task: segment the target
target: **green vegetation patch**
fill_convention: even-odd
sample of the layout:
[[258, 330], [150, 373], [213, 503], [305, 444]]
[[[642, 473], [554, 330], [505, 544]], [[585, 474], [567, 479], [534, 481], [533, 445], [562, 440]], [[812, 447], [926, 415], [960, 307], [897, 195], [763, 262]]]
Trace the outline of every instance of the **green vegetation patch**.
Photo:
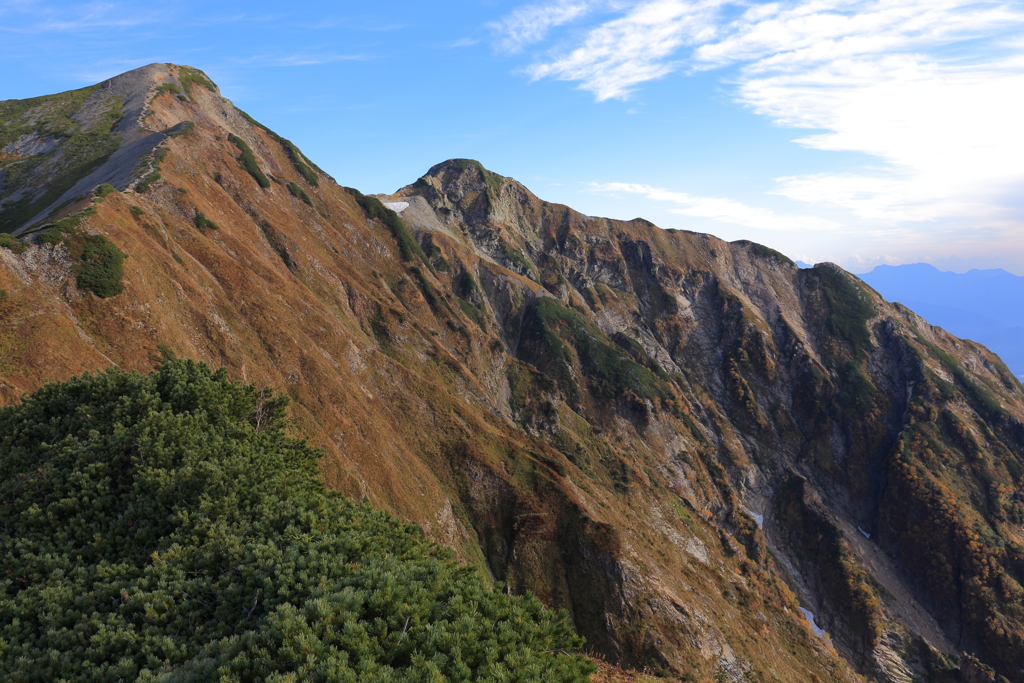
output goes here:
[[20, 254], [24, 252], [27, 247], [26, 245], [10, 235], [5, 233], [0, 233], [0, 248], [4, 248], [16, 254]]
[[96, 198], [101, 199], [116, 191], [115, 187], [108, 183], [103, 183], [96, 188], [94, 192]]
[[55, 222], [46, 228], [46, 232], [41, 235], [38, 240], [40, 244], [64, 244], [74, 263], [72, 268], [77, 278], [77, 286], [84, 291], [89, 291], [102, 298], [107, 298], [115, 296], [123, 291], [123, 260], [128, 257], [103, 235], [90, 235], [83, 233], [77, 229], [83, 218], [96, 213], [96, 206], [91, 206], [83, 211]]
[[875, 387], [863, 371], [862, 363], [855, 361], [847, 361], [838, 369], [838, 378], [839, 388], [837, 397], [840, 403], [845, 409], [864, 414], [870, 413], [873, 409], [875, 404]]
[[[25, 193], [21, 200], [0, 204], [0, 232], [10, 232], [16, 229], [55, 202], [79, 181], [104, 163], [120, 144], [120, 137], [113, 128], [123, 115], [120, 97], [110, 97], [108, 110], [88, 125], [77, 123], [71, 117], [100, 86], [99, 85], [75, 91], [25, 100], [12, 100], [0, 103], [0, 148], [25, 135], [35, 133], [41, 138], [59, 139], [60, 143], [56, 151], [46, 154], [34, 155], [5, 164], [6, 179], [4, 192], [9, 195], [23, 189]], [[46, 178], [45, 189], [40, 192], [40, 180], [35, 172], [48, 165], [46, 171], [53, 174]]]
[[536, 272], [532, 264], [523, 253], [502, 239], [501, 248], [506, 260], [512, 269], [535, 280], [536, 278]]
[[930, 354], [940, 361], [942, 365], [956, 380], [964, 390], [974, 407], [990, 417], [1003, 416], [1008, 415], [996, 397], [986, 388], [969, 377], [965, 370], [955, 357], [947, 353], [937, 346], [918, 336], [917, 341], [927, 348]]
[[586, 683], [594, 666], [582, 656], [565, 652], [582, 645], [564, 613], [545, 610], [536, 598], [486, 590], [479, 571], [458, 564], [450, 552], [426, 540], [418, 528], [327, 491], [316, 475], [319, 453], [287, 430], [284, 398], [227, 380], [227, 374], [187, 360], [171, 360], [150, 376], [115, 369], [45, 386], [15, 406], [0, 408], [0, 574], [2, 578], [0, 679], [26, 681], [326, 681], [373, 683], [437, 681]]
[[773, 260], [778, 263], [790, 265], [795, 267], [795, 262], [791, 259], [780, 252], [763, 245], [747, 240], [737, 240], [730, 243], [739, 246], [748, 247], [752, 253], [759, 257], [766, 259]]
[[73, 237], [77, 234], [74, 230], [81, 222], [86, 217], [97, 213], [97, 208], [93, 205], [81, 211], [56, 221], [43, 228], [46, 231], [39, 237], [38, 242], [42, 244], [57, 244], [65, 241]]
[[235, 144], [241, 152], [239, 161], [243, 168], [254, 178], [261, 188], [269, 188], [270, 182], [266, 176], [259, 167], [254, 154], [245, 141], [233, 134], [229, 134], [228, 138], [231, 143]]
[[151, 185], [161, 179], [160, 166], [170, 151], [165, 148], [158, 148], [153, 151], [151, 158], [154, 170], [149, 174], [134, 187], [135, 191], [139, 193], [145, 193], [150, 189]]
[[419, 243], [415, 240], [402, 219], [397, 213], [383, 205], [377, 198], [366, 196], [354, 188], [345, 187], [344, 190], [353, 196], [368, 218], [381, 221], [389, 228], [398, 243], [400, 252], [404, 261], [411, 261], [418, 257], [433, 273], [433, 269]]
[[164, 83], [154, 89], [154, 94], [151, 100], [156, 99], [161, 94], [165, 92], [170, 92], [173, 94], [182, 94], [182, 89], [177, 84], [171, 83]]
[[194, 225], [200, 230], [212, 229], [216, 230], [220, 228], [211, 220], [206, 217], [203, 212], [197, 211], [194, 218]]
[[189, 134], [193, 131], [195, 124], [191, 121], [183, 121], [165, 133], [170, 139]]
[[[0, 148], [5, 146], [32, 130], [39, 129], [43, 132], [62, 133], [76, 125], [70, 118], [92, 94], [101, 89], [102, 85], [99, 84], [57, 94], [19, 100], [10, 100], [0, 101]], [[34, 116], [29, 117], [23, 116], [32, 111]]]
[[178, 77], [185, 94], [192, 99], [192, 85], [200, 85], [204, 87], [212, 93], [216, 93], [216, 88], [212, 81], [201, 71], [190, 67], [183, 66], [179, 68]]
[[482, 330], [486, 330], [486, 309], [481, 305], [474, 304], [460, 297], [457, 297], [458, 304], [463, 314], [472, 321]]
[[451, 271], [452, 267], [445, 257], [441, 249], [433, 242], [433, 237], [428, 235], [427, 240], [427, 247], [425, 250], [435, 270], [447, 273]]
[[80, 262], [74, 269], [77, 276], [77, 284], [80, 289], [92, 292], [102, 299], [115, 296], [123, 291], [123, 262], [126, 256], [119, 248], [102, 235], [89, 235], [83, 240], [78, 257]]
[[820, 286], [829, 308], [826, 322], [827, 330], [848, 342], [856, 354], [868, 353], [870, 347], [870, 334], [867, 328], [867, 321], [877, 313], [864, 292], [852, 282], [850, 278], [837, 268], [822, 264], [805, 271]]
[[668, 376], [657, 361], [652, 358], [638, 341], [620, 332], [616, 332], [611, 338], [618, 346], [627, 352], [634, 361], [642, 365], [658, 375], [661, 379], [668, 380]]
[[278, 138], [279, 142], [296, 169], [308, 183], [317, 188], [320, 182], [317, 175], [304, 161], [304, 156], [301, 152], [293, 143], [286, 139], [282, 138]]
[[312, 200], [302, 187], [293, 182], [288, 182], [286, 186], [291, 194], [311, 207], [313, 206]]
[[628, 391], [643, 399], [673, 399], [674, 395], [669, 386], [651, 370], [636, 362], [607, 338], [595, 325], [582, 315], [568, 308], [557, 299], [545, 296], [530, 305], [524, 316], [520, 345], [524, 359], [550, 374], [557, 382], [567, 397], [578, 401], [578, 396], [571, 370], [576, 358], [595, 395], [607, 399], [620, 398]]

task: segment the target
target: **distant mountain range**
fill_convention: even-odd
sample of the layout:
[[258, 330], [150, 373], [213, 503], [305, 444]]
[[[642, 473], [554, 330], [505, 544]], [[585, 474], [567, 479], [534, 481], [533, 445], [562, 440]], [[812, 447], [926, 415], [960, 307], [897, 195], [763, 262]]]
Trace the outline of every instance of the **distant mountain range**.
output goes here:
[[1024, 277], [1016, 276], [1004, 270], [972, 270], [966, 273], [943, 272], [928, 264], [920, 263], [897, 266], [883, 265], [860, 277], [888, 300], [901, 302], [932, 323], [959, 337], [979, 342], [998, 354], [1016, 375], [1024, 377]]

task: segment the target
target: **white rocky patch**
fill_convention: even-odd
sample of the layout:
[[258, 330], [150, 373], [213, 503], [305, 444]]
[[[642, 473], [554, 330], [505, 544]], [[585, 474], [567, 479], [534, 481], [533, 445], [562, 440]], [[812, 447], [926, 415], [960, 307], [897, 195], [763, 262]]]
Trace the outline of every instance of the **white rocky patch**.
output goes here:
[[400, 213], [404, 210], [409, 207], [409, 202], [385, 202], [384, 206], [396, 212], [396, 213]]

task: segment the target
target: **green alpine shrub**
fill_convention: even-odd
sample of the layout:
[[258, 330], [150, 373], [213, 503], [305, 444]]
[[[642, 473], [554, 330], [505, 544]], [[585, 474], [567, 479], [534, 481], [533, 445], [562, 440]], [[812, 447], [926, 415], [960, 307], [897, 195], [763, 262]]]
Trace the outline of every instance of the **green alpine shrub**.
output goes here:
[[582, 645], [562, 614], [545, 610], [536, 599], [486, 590], [476, 570], [458, 565], [447, 551], [425, 540], [420, 529], [326, 491], [316, 476], [319, 453], [285, 429], [285, 400], [228, 380], [225, 373], [188, 360], [170, 360], [150, 376], [114, 369], [47, 386], [0, 411], [0, 679], [14, 681], [165, 681], [310, 681], [363, 683], [447, 681], [584, 683], [593, 667], [587, 659], [564, 651]]
[[195, 227], [201, 230], [212, 229], [216, 230], [220, 228], [211, 220], [206, 217], [203, 212], [197, 210], [194, 220]]
[[313, 206], [312, 200], [304, 190], [294, 182], [287, 183], [287, 188], [291, 194], [305, 203], [310, 206]]
[[80, 263], [74, 267], [77, 278], [77, 285], [80, 289], [92, 292], [103, 299], [115, 296], [123, 291], [123, 262], [126, 256], [119, 248], [102, 235], [88, 235], [81, 244]]
[[398, 243], [400, 252], [404, 261], [413, 261], [417, 256], [432, 272], [433, 269], [421, 247], [412, 235], [399, 215], [394, 211], [386, 207], [377, 198], [366, 196], [354, 188], [344, 187], [343, 189], [353, 197], [369, 219], [379, 220], [387, 226]]
[[21, 254], [27, 249], [26, 245], [10, 235], [5, 233], [0, 233], [0, 247], [5, 248], [16, 254]]
[[235, 145], [241, 151], [241, 156], [239, 160], [244, 169], [255, 179], [261, 188], [269, 188], [270, 182], [266, 176], [259, 167], [257, 160], [252, 150], [244, 140], [232, 134], [229, 134], [229, 141]]

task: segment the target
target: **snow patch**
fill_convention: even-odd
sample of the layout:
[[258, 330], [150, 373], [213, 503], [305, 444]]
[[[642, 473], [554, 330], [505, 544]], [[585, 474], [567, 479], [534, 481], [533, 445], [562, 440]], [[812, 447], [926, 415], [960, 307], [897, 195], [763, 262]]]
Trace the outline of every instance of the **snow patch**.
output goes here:
[[800, 611], [811, 626], [813, 632], [816, 636], [823, 637], [826, 635], [826, 631], [818, 626], [815, 621], [815, 615], [810, 611], [802, 607], [798, 607]]
[[859, 526], [857, 528], [860, 533], [867, 539], [871, 539], [871, 534], [865, 531]]
[[744, 510], [754, 518], [759, 528], [763, 528], [763, 524], [764, 516], [747, 509]]
[[400, 213], [404, 210], [409, 207], [409, 202], [385, 202], [384, 206], [396, 212], [396, 213]]

